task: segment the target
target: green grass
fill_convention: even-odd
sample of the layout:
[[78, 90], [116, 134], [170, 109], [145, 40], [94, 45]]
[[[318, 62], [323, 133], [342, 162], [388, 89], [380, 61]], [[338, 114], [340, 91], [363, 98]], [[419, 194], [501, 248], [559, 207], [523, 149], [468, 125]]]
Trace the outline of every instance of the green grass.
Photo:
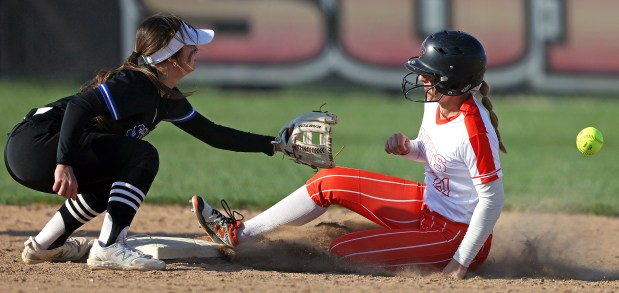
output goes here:
[[[618, 132], [614, 129], [619, 121], [614, 112], [619, 108], [619, 99], [587, 97], [511, 96], [493, 96], [496, 111], [500, 120], [500, 130], [509, 153], [502, 156], [507, 209], [600, 214], [619, 217], [619, 181], [614, 178], [619, 172]], [[375, 91], [322, 89], [287, 89], [275, 91], [224, 91], [209, 87], [194, 86], [197, 92], [189, 99], [197, 110], [217, 123], [252, 132], [275, 135], [285, 122], [303, 112], [316, 109], [323, 103], [327, 103], [325, 109], [338, 115], [340, 123], [334, 128], [334, 146], [336, 150], [345, 147], [335, 161], [339, 165], [360, 168], [407, 178], [423, 181], [423, 165], [385, 154], [383, 148], [385, 139], [394, 132], [403, 132], [415, 137], [419, 126], [423, 105], [405, 101], [400, 95]], [[205, 145], [167, 123], [163, 123], [146, 138], [158, 148], [161, 160], [159, 173], [147, 198], [147, 203], [184, 203], [195, 193], [208, 196], [214, 201], [223, 198], [233, 207], [266, 208], [303, 184], [314, 172], [308, 167], [295, 164], [279, 155], [271, 157], [260, 154], [248, 154], [223, 151]], [[28, 110], [77, 91], [78, 84], [43, 84], [0, 80], [0, 126], [6, 133]], [[23, 204], [35, 202], [61, 202], [60, 197], [34, 192], [14, 182], [3, 167], [0, 183], [0, 204]], [[575, 135], [586, 126], [595, 126], [603, 132], [605, 143], [600, 153], [594, 156], [583, 156], [575, 148]]]

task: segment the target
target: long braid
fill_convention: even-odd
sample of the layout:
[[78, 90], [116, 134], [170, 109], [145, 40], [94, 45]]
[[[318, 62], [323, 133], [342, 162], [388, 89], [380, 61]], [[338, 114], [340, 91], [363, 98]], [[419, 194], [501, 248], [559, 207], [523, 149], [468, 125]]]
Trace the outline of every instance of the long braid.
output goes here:
[[495, 130], [499, 143], [499, 148], [503, 153], [507, 153], [507, 150], [503, 143], [498, 129], [499, 123], [498, 117], [493, 110], [493, 106], [488, 96], [490, 89], [489, 85], [484, 81], [482, 81], [482, 84], [479, 90], [482, 96], [482, 104], [487, 110], [489, 114], [491, 122]]

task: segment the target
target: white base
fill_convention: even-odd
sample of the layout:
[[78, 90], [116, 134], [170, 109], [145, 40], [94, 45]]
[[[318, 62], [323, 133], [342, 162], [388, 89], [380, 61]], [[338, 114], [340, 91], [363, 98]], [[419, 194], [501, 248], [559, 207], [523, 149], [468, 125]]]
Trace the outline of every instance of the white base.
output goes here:
[[207, 258], [220, 257], [222, 256], [218, 249], [219, 245], [212, 242], [201, 240], [185, 238], [149, 236], [151, 237], [138, 237], [127, 239], [127, 244], [132, 247], [152, 256], [157, 259], [172, 259], [195, 258]]

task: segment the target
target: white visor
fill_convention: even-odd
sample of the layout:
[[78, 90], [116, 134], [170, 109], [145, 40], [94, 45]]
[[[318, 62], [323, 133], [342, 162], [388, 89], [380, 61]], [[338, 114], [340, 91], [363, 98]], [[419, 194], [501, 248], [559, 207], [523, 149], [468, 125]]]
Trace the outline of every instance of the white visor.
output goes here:
[[214, 37], [214, 31], [205, 29], [194, 29], [184, 22], [183, 21], [181, 27], [166, 47], [162, 48], [150, 56], [140, 56], [144, 63], [152, 65], [160, 63], [180, 50], [184, 45], [202, 45], [210, 43]]

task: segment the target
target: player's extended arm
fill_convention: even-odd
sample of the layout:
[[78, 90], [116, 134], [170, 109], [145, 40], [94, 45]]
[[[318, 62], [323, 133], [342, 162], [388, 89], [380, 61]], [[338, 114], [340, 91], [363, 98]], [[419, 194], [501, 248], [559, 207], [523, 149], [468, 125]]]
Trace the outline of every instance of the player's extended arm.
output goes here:
[[266, 136], [242, 131], [216, 124], [198, 113], [197, 113], [193, 119], [183, 122], [175, 122], [174, 124], [179, 128], [207, 144], [216, 148], [233, 151], [242, 152], [261, 152], [270, 156], [274, 155], [274, 147], [271, 143], [275, 138], [271, 136]]
[[473, 213], [472, 218], [467, 231], [463, 240], [455, 254], [453, 259], [463, 266], [468, 267], [483, 245], [491, 233], [501, 213], [504, 203], [504, 191], [502, 179], [498, 179], [488, 183], [476, 185], [477, 192], [479, 196], [479, 201]]

